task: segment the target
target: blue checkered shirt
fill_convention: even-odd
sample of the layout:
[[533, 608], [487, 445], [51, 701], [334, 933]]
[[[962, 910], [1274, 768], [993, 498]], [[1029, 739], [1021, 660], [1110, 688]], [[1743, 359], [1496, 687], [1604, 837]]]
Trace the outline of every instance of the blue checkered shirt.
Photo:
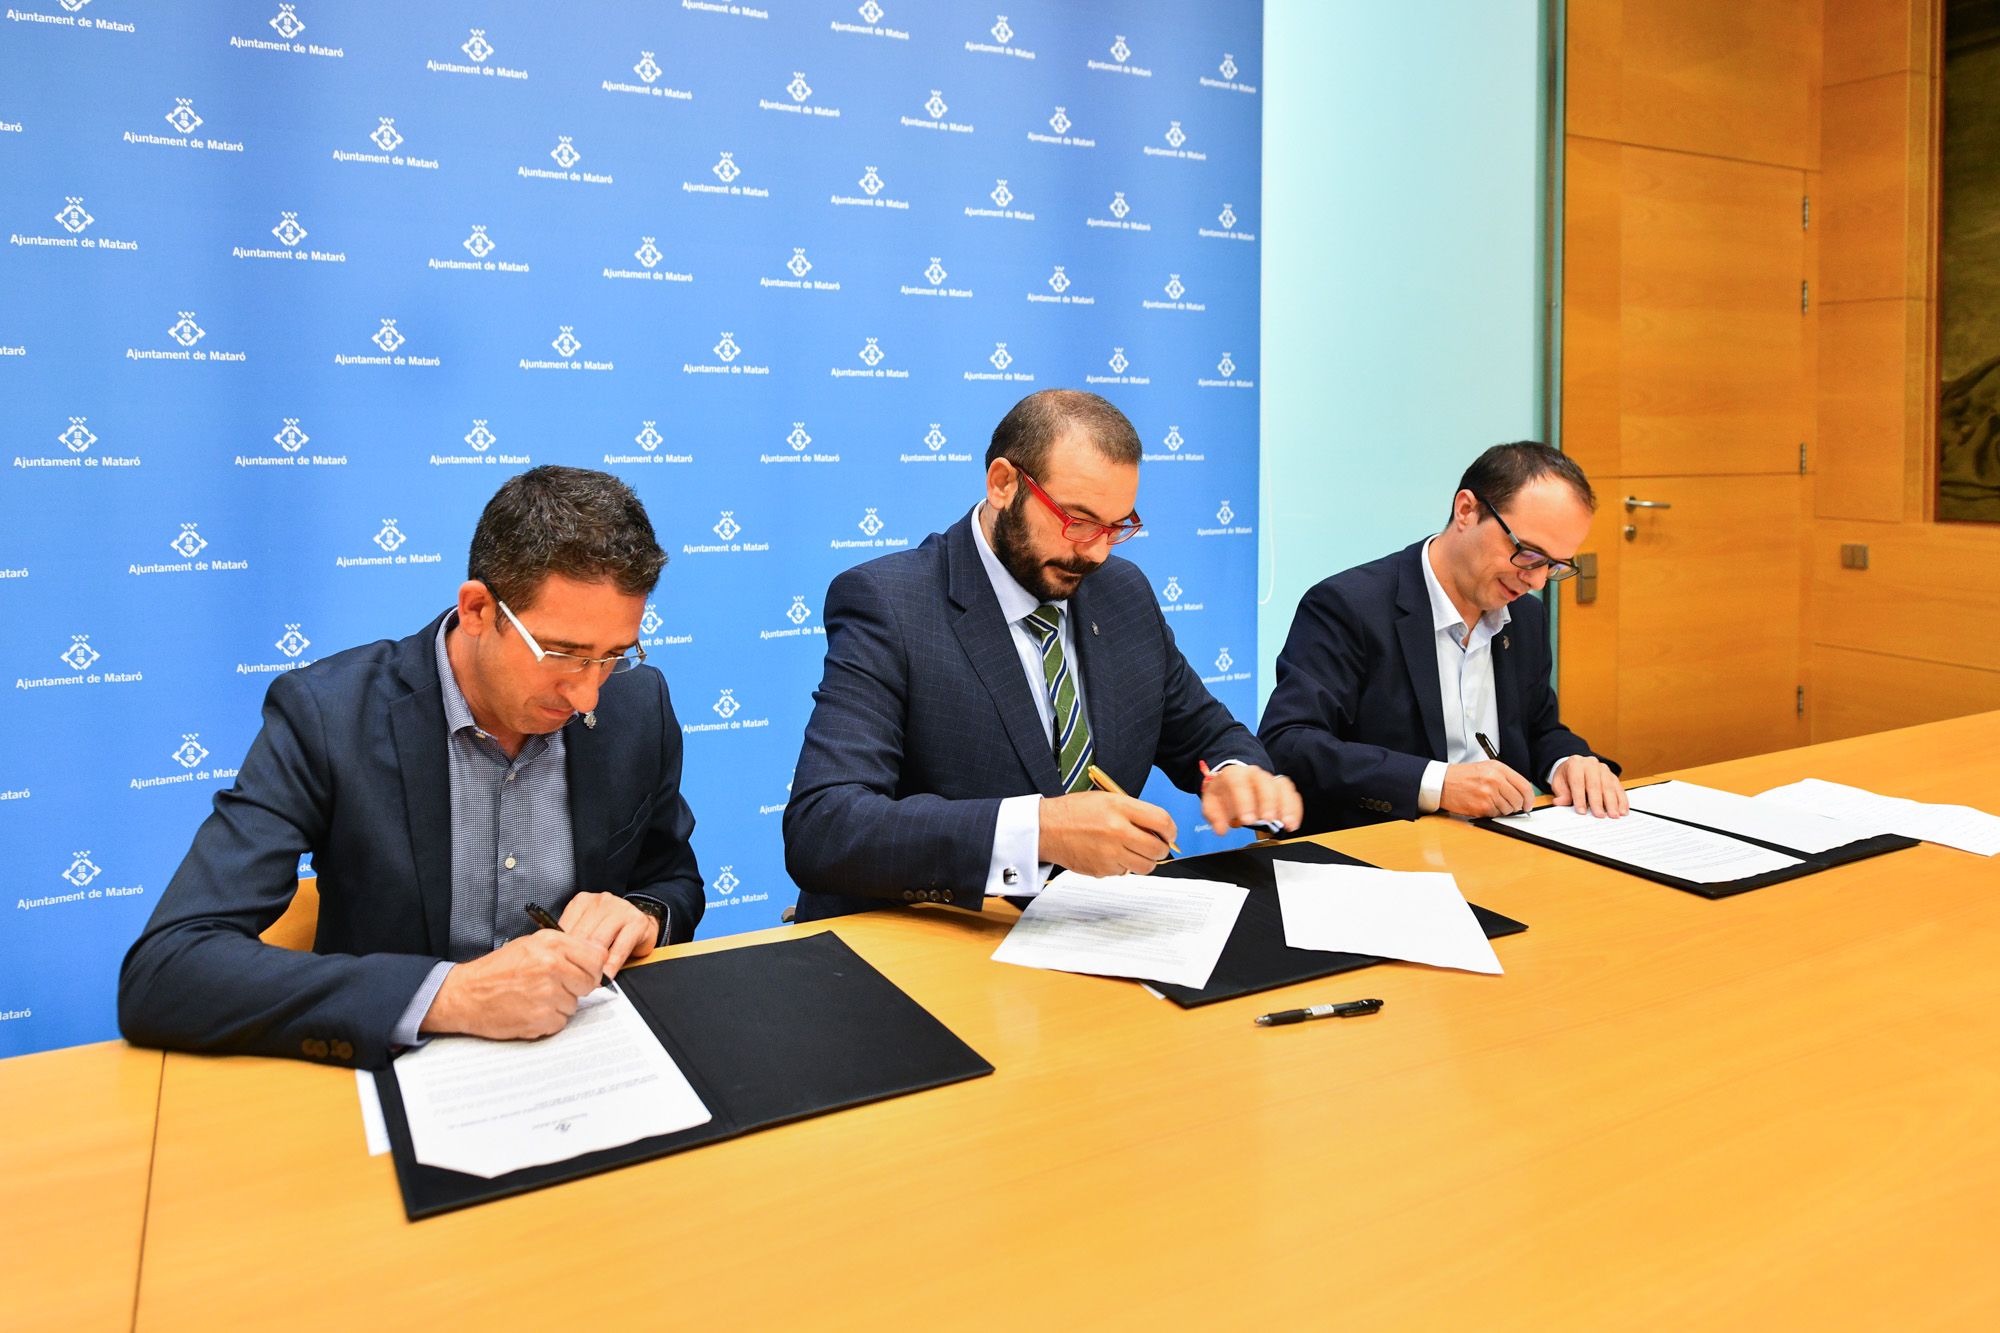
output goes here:
[[534, 928], [524, 909], [530, 901], [548, 905], [566, 901], [576, 886], [563, 731], [528, 736], [513, 759], [476, 722], [453, 672], [445, 642], [458, 617], [452, 614], [439, 628], [435, 650], [447, 729], [451, 822], [451, 908], [448, 958], [434, 967], [394, 1028], [392, 1044], [417, 1045], [421, 1022], [451, 966], [486, 954]]

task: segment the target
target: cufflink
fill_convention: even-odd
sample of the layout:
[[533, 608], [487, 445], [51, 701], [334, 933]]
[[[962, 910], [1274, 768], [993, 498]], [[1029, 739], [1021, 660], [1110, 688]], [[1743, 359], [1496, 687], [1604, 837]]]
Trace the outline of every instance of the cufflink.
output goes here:
[[1020, 882], [1020, 873], [1017, 868], [1010, 866], [1003, 868], [1001, 875], [1002, 884], [1010, 887], [1017, 886]]

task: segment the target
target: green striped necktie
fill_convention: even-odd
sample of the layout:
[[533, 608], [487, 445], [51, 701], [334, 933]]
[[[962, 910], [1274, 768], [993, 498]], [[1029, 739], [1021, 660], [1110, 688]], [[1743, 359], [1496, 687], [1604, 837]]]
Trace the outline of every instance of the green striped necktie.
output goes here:
[[1062, 788], [1066, 793], [1090, 789], [1088, 770], [1095, 752], [1089, 728], [1062, 647], [1059, 631], [1062, 609], [1045, 602], [1021, 621], [1039, 643], [1046, 691], [1052, 707], [1054, 723], [1053, 747]]

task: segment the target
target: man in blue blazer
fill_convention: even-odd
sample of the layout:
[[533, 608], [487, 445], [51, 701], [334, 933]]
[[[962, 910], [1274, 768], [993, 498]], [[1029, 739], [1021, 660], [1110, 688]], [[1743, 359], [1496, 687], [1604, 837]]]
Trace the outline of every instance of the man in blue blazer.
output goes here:
[[1277, 678], [1259, 732], [1275, 763], [1303, 789], [1307, 829], [1324, 830], [1436, 812], [1475, 817], [1502, 815], [1530, 808], [1535, 796], [1532, 774], [1562, 803], [1613, 818], [1628, 812], [1617, 769], [1561, 724], [1553, 685], [1547, 610], [1533, 593], [1575, 572], [1574, 556], [1587, 537], [1596, 501], [1587, 479], [1573, 461], [1546, 445], [1526, 441], [1489, 448], [1463, 474], [1445, 530], [1403, 550], [1328, 578], [1305, 593], [1277, 664]]
[[929, 902], [979, 909], [988, 895], [1033, 895], [1054, 864], [1097, 876], [1149, 871], [1166, 853], [1177, 832], [1165, 810], [1123, 794], [1091, 789], [1092, 765], [1135, 792], [1156, 766], [1183, 790], [1201, 790], [1203, 817], [1216, 832], [1255, 822], [1295, 828], [1300, 806], [1292, 784], [1271, 774], [1263, 747], [1211, 696], [1177, 648], [1145, 575], [1109, 548], [1137, 531], [1139, 438], [1123, 414], [1096, 394], [1050, 389], [1023, 399], [999, 425], [988, 453], [985, 496], [969, 515], [914, 549], [869, 561], [836, 577], [826, 600], [827, 656], [783, 823], [787, 868], [801, 890], [796, 919], [807, 921], [894, 903]]
[[[644, 604], [666, 558], [636, 496], [615, 477], [571, 468], [538, 467], [508, 480], [481, 515], [455, 607], [409, 638], [352, 648], [275, 679], [265, 699], [263, 724], [233, 788], [222, 793], [121, 969], [118, 1020], [130, 1041], [172, 1048], [288, 1056], [380, 1069], [396, 1049], [438, 1032], [525, 1039], [556, 1032], [600, 979], [664, 941], [689, 939], [703, 912], [702, 881], [689, 841], [694, 819], [680, 793], [681, 739], [664, 680], [636, 645]], [[286, 910], [304, 852], [312, 853], [320, 884], [317, 933], [312, 953], [267, 946], [257, 937]], [[562, 932], [536, 929], [523, 909], [531, 901], [558, 913]]]

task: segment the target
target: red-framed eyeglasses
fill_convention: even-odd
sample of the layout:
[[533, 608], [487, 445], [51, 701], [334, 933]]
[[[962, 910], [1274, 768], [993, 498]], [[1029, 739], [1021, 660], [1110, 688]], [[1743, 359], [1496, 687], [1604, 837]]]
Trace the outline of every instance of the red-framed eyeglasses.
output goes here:
[[1127, 519], [1112, 523], [1104, 523], [1096, 520], [1074, 517], [1053, 500], [1031, 475], [1016, 466], [1015, 470], [1036, 497], [1062, 522], [1062, 537], [1079, 546], [1092, 544], [1102, 535], [1113, 545], [1128, 540], [1142, 528], [1144, 522], [1136, 512]]

